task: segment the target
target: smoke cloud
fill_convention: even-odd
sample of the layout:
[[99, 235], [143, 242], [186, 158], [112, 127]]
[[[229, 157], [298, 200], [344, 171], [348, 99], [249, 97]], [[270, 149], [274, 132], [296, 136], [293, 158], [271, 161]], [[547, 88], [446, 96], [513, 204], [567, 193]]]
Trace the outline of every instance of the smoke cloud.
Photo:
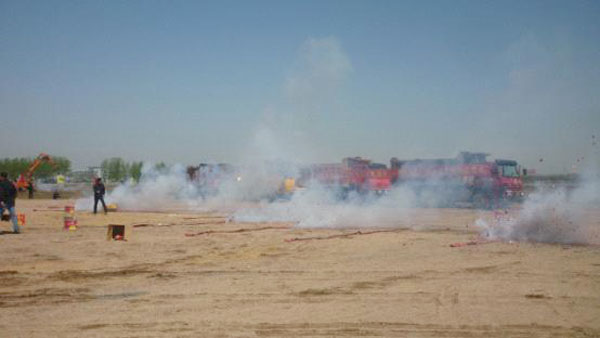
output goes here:
[[[378, 197], [353, 193], [341, 200], [337, 192], [323, 186], [313, 185], [305, 189], [298, 189], [288, 200], [279, 194], [282, 182], [287, 177], [299, 177], [301, 164], [316, 162], [325, 147], [315, 142], [314, 135], [307, 134], [308, 126], [318, 124], [335, 100], [336, 95], [352, 71], [350, 60], [336, 38], [310, 38], [303, 44], [297, 63], [285, 82], [285, 104], [278, 108], [274, 106], [264, 113], [233, 172], [222, 175], [217, 186], [208, 192], [188, 180], [185, 166], [175, 165], [162, 172], [149, 165], [144, 166], [139, 184], [123, 183], [107, 195], [106, 203], [117, 203], [120, 210], [166, 210], [176, 208], [191, 210], [214, 210], [231, 211], [233, 220], [247, 222], [294, 222], [298, 228], [312, 228], [415, 227], [409, 223], [417, 207], [450, 206], [456, 196], [470, 194], [468, 190], [457, 191], [455, 186], [447, 186], [443, 179], [432, 178], [428, 183], [429, 192], [416, 194], [410, 185], [398, 186], [385, 195]], [[575, 244], [599, 243], [589, 211], [599, 205], [598, 166], [592, 166], [583, 176], [578, 188], [554, 187], [537, 187], [537, 191], [528, 197], [514, 218], [491, 222], [481, 219], [476, 222], [482, 229], [482, 234], [490, 239]], [[93, 198], [77, 200], [76, 207], [80, 210], [91, 210]]]
[[380, 227], [408, 227], [408, 222], [415, 206], [414, 194], [411, 190], [399, 188], [391, 191], [387, 196], [364, 196], [351, 193], [345, 200], [340, 200], [335, 191], [324, 187], [312, 186], [310, 188], [296, 192], [289, 201], [276, 201], [272, 203], [263, 203], [255, 208], [247, 208], [236, 211], [233, 216], [235, 221], [256, 222], [295, 222], [297, 227], [308, 228], [357, 228]]
[[[131, 182], [122, 183], [106, 195], [105, 200], [106, 204], [116, 203], [120, 210], [166, 210], [170, 208], [198, 208], [200, 204], [201, 200], [200, 194], [198, 188], [187, 179], [185, 168], [181, 165], [174, 165], [162, 170], [158, 170], [151, 164], [144, 164], [142, 171], [142, 175], [138, 184]], [[91, 210], [93, 207], [93, 197], [77, 199], [75, 206], [77, 210]]]
[[352, 66], [349, 58], [341, 46], [340, 42], [335, 37], [328, 37], [324, 38], [310, 38], [305, 41], [301, 48], [297, 62], [293, 70], [286, 80], [285, 88], [288, 98], [292, 99], [296, 105], [308, 103], [311, 104], [318, 104], [324, 101], [330, 101], [352, 71]]
[[600, 229], [597, 220], [600, 202], [600, 177], [596, 166], [587, 169], [581, 176], [576, 188], [549, 186], [538, 186], [536, 192], [528, 196], [515, 218], [503, 219], [491, 222], [480, 219], [475, 223], [483, 228], [482, 235], [491, 239], [566, 244], [600, 244]]

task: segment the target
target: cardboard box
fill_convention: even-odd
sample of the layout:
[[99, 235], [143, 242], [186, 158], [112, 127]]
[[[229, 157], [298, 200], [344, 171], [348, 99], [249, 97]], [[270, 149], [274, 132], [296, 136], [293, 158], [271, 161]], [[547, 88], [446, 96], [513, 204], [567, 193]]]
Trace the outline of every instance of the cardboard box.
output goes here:
[[127, 227], [126, 225], [118, 224], [109, 224], [108, 227], [107, 236], [107, 240], [128, 240], [130, 236], [131, 227]]

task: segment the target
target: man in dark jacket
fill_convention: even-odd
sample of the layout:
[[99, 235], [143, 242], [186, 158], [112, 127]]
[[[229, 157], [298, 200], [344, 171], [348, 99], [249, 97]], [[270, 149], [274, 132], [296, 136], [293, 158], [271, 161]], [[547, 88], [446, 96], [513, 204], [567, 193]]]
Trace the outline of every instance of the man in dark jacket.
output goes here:
[[105, 187], [101, 180], [101, 178], [97, 178], [94, 185], [93, 184], [94, 198], [94, 214], [98, 213], [97, 212], [97, 205], [98, 201], [101, 201], [104, 209], [105, 214], [107, 213], [107, 209], [104, 200], [105, 191]]
[[28, 193], [28, 197], [29, 199], [33, 199], [34, 197], [34, 191], [33, 180], [29, 180], [28, 183], [27, 187]]
[[0, 175], [0, 214], [3, 214], [5, 208], [10, 212], [10, 217], [13, 224], [13, 233], [20, 233], [20, 229], [18, 223], [18, 221], [15, 209], [15, 201], [17, 193], [16, 187], [14, 185], [7, 177], [8, 176], [6, 172], [2, 172]]

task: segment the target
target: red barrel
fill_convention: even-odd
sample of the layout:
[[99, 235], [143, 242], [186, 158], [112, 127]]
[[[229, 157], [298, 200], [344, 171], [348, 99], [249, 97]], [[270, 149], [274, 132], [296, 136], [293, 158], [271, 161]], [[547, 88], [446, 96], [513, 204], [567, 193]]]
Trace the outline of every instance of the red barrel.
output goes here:
[[72, 230], [77, 227], [77, 221], [73, 219], [69, 219], [65, 217], [64, 222], [64, 229], [67, 230]]
[[75, 230], [77, 226], [77, 222], [75, 218], [74, 213], [75, 209], [74, 206], [65, 206], [64, 225], [64, 229], [67, 230]]

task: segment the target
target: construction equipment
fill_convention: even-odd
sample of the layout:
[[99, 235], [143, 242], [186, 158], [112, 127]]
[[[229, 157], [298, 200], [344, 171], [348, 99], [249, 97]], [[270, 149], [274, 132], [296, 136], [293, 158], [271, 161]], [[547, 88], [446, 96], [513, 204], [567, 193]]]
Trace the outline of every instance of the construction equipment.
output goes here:
[[26, 171], [19, 175], [16, 185], [17, 189], [22, 190], [28, 188], [31, 182], [33, 174], [39, 167], [43, 162], [47, 162], [56, 168], [56, 165], [49, 155], [45, 153], [40, 153], [36, 159], [31, 163], [29, 167]]

